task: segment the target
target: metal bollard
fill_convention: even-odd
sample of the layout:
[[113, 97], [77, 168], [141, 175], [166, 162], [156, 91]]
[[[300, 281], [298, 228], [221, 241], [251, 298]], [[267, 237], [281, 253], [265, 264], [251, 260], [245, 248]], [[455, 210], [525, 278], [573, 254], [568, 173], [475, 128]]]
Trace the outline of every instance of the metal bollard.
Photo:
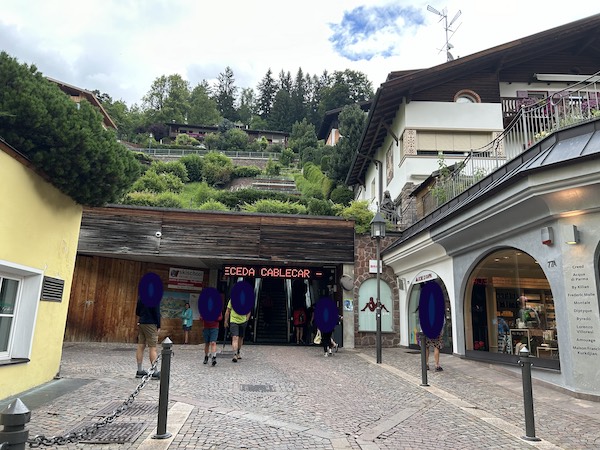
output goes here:
[[162, 343], [161, 362], [160, 385], [157, 433], [151, 437], [154, 439], [169, 439], [173, 434], [166, 432], [167, 422], [168, 396], [170, 377], [170, 366], [172, 351], [172, 342], [168, 336]]
[[519, 352], [520, 361], [518, 361], [522, 369], [522, 378], [523, 388], [524, 404], [526, 435], [521, 438], [528, 441], [539, 441], [542, 439], [535, 437], [535, 428], [534, 411], [532, 389], [531, 366], [534, 364], [531, 362], [529, 350], [524, 346]]
[[31, 412], [18, 397], [8, 405], [0, 414], [0, 423], [4, 428], [0, 433], [0, 448], [14, 450], [24, 450], [28, 439], [29, 431], [25, 429], [25, 425], [31, 420]]
[[426, 344], [426, 337], [424, 332], [419, 332], [420, 345], [421, 349], [421, 359], [422, 379], [421, 386], [429, 386], [427, 376], [427, 358], [426, 353], [427, 349]]

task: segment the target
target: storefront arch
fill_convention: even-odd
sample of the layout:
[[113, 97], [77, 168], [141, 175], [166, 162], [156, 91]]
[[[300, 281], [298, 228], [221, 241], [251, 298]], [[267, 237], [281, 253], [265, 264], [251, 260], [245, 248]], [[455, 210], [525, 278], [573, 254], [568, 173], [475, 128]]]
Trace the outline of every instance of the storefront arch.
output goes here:
[[467, 279], [464, 310], [465, 328], [465, 346], [467, 356], [479, 359], [514, 361], [518, 360], [518, 352], [523, 345], [527, 347], [532, 357], [540, 359], [539, 366], [559, 369], [559, 352], [556, 331], [556, 318], [553, 296], [549, 281], [537, 260], [522, 250], [511, 247], [504, 247], [490, 252], [477, 263]]
[[409, 331], [409, 348], [419, 348], [418, 339], [418, 334], [421, 330], [418, 307], [423, 289], [427, 283], [435, 283], [440, 286], [444, 297], [445, 311], [445, 323], [443, 332], [444, 347], [441, 352], [449, 353], [453, 352], [452, 337], [451, 304], [446, 286], [442, 279], [434, 271], [420, 271], [412, 282], [410, 290], [408, 294], [408, 311], [407, 311]]

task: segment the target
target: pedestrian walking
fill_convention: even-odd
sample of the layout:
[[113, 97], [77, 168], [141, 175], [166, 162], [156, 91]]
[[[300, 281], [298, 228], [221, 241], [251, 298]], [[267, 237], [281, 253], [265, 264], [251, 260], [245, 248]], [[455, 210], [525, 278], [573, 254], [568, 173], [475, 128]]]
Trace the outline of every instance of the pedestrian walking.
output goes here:
[[222, 319], [222, 314], [220, 314], [217, 320], [213, 321], [209, 321], [205, 320], [200, 315], [203, 325], [203, 330], [202, 330], [204, 342], [204, 359], [203, 364], [208, 364], [210, 358], [211, 362], [211, 365], [214, 366], [217, 364], [217, 342], [219, 328], [219, 324]]
[[295, 279], [292, 285], [292, 291], [293, 323], [295, 330], [296, 344], [304, 344], [304, 340], [303, 340], [305, 324], [307, 323], [306, 298], [307, 287], [303, 279]]
[[[158, 305], [153, 307], [147, 306], [139, 297], [136, 306], [136, 310], [138, 333], [138, 342], [136, 352], [137, 369], [136, 378], [141, 378], [147, 375], [147, 371], [143, 369], [143, 360], [145, 349], [147, 346], [151, 366], [155, 362], [158, 356], [157, 348], [158, 342], [158, 335], [160, 331], [161, 321], [160, 307]], [[154, 371], [151, 378], [160, 379], [160, 371]]]
[[186, 302], [184, 309], [181, 314], [182, 320], [182, 326], [184, 333], [184, 344], [189, 344], [189, 331], [191, 330], [193, 323], [193, 313], [189, 303]]
[[233, 309], [231, 299], [230, 299], [227, 305], [224, 321], [224, 326], [225, 328], [229, 327], [232, 340], [232, 347], [234, 355], [231, 361], [237, 363], [241, 356], [240, 352], [243, 345], [244, 338], [251, 313], [251, 311], [244, 315], [239, 314]]

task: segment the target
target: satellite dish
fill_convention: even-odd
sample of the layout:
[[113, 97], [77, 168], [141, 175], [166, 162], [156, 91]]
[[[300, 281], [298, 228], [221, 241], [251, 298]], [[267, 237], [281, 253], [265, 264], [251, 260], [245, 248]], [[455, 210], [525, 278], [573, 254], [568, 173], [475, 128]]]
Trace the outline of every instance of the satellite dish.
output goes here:
[[344, 274], [340, 279], [340, 283], [344, 290], [348, 291], [352, 291], [354, 286], [354, 281], [352, 277], [348, 275]]

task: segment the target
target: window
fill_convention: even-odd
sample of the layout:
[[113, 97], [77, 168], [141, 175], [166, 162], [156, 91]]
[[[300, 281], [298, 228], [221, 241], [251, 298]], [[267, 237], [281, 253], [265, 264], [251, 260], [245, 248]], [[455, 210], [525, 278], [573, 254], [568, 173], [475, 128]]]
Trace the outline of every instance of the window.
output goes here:
[[0, 355], [6, 353], [11, 343], [12, 330], [15, 322], [15, 312], [20, 280], [6, 277], [0, 277]]
[[479, 95], [475, 92], [471, 90], [465, 89], [465, 90], [458, 91], [453, 100], [457, 103], [481, 103], [481, 99]]
[[532, 356], [544, 360], [535, 364], [549, 368], [559, 368], [559, 350], [556, 317], [553, 295], [548, 281], [538, 262], [531, 256], [515, 248], [503, 248], [488, 254], [477, 266], [472, 273], [470, 280], [470, 301], [466, 302], [465, 313], [465, 333], [467, 350], [492, 353], [496, 354], [495, 360], [517, 355], [522, 345], [526, 346]]
[[30, 357], [34, 328], [43, 280], [43, 271], [0, 260], [0, 361], [9, 361], [15, 359], [26, 359]]

